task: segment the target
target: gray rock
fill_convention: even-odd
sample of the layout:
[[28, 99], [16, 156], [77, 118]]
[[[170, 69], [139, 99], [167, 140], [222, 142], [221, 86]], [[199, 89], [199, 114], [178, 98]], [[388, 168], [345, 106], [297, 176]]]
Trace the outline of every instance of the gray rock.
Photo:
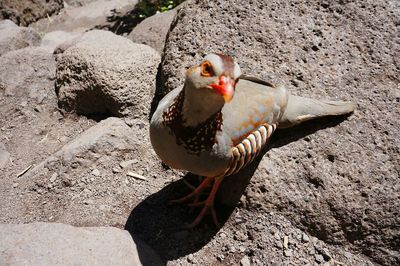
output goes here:
[[10, 154], [5, 148], [4, 144], [0, 142], [0, 170], [4, 168], [7, 164], [9, 160], [10, 156]]
[[44, 35], [41, 41], [41, 47], [48, 49], [49, 49], [49, 51], [53, 52], [56, 47], [61, 44], [67, 41], [69, 41], [82, 35], [82, 33], [75, 32], [57, 31], [51, 31], [53, 32], [49, 32]]
[[[128, 150], [136, 144], [135, 140], [132, 136], [133, 132], [120, 118], [109, 118], [102, 121], [85, 131], [78, 137], [68, 143], [58, 151], [39, 164], [25, 175], [23, 177], [38, 176], [51, 176], [51, 172], [55, 170], [60, 171], [64, 169], [77, 166], [82, 164], [79, 158], [85, 158], [86, 166], [89, 166], [91, 161], [102, 154], [108, 154], [115, 150]], [[93, 151], [97, 154], [92, 154], [93, 158], [88, 153], [88, 151]]]
[[101, 172], [97, 169], [96, 168], [92, 170], [91, 174], [97, 177], [100, 176]]
[[307, 234], [303, 233], [302, 236], [302, 241], [306, 243], [308, 243], [310, 240]]
[[[317, 0], [291, 5], [282, 0], [268, 1], [232, 1], [188, 1], [179, 11], [166, 41], [160, 76], [166, 88], [165, 93], [183, 83], [184, 69], [197, 63], [206, 52], [221, 52], [229, 54], [236, 58], [244, 73], [284, 83], [293, 94], [317, 98], [351, 100], [358, 104], [358, 110], [345, 121], [329, 120], [307, 124], [292, 130], [277, 132], [270, 151], [261, 161], [256, 169], [257, 163], [232, 178], [227, 178], [220, 192], [226, 204], [236, 204], [245, 186], [241, 186], [239, 179], [246, 185], [252, 176], [252, 181], [245, 193], [250, 208], [276, 209], [285, 214], [295, 225], [328, 242], [350, 246], [357, 252], [361, 251], [380, 263], [391, 265], [400, 264], [400, 256], [397, 240], [400, 236], [398, 214], [400, 188], [398, 184], [399, 173], [400, 125], [397, 93], [395, 89], [400, 82], [398, 63], [392, 58], [400, 58], [398, 31], [395, 25], [400, 21], [400, 8], [397, 1], [370, 0], [366, 1], [331, 1], [326, 5]], [[269, 187], [267, 192], [259, 193], [261, 187]]]
[[97, 1], [99, 0], [64, 0], [64, 4], [65, 6], [69, 6], [78, 7], [86, 5], [93, 2]]
[[60, 13], [51, 17], [42, 19], [32, 24], [32, 27], [41, 32], [61, 31], [74, 32], [84, 32], [97, 27], [107, 24], [109, 24], [108, 19], [112, 18], [118, 14], [122, 14], [131, 9], [133, 9], [137, 2], [137, 0], [115, 0], [111, 1], [107, 0], [100, 0], [98, 1], [93, 1], [82, 6], [76, 7], [72, 6], [64, 8]]
[[56, 64], [53, 55], [43, 48], [37, 47], [28, 47], [23, 49], [12, 51], [0, 57], [0, 89], [4, 89], [5, 95], [15, 97], [34, 99], [36, 103], [40, 103], [45, 99], [56, 102], [56, 96], [54, 91], [54, 87], [56, 71]]
[[324, 262], [324, 259], [322, 255], [318, 254], [316, 255], [315, 256], [315, 260], [320, 263]]
[[51, 0], [53, 1], [45, 0], [32, 0], [28, 1], [12, 0], [2, 0], [0, 3], [0, 20], [5, 19], [11, 19], [17, 24], [22, 26], [26, 26], [35, 21], [41, 18], [46, 18], [57, 12], [63, 8], [63, 0]]
[[287, 257], [291, 257], [293, 255], [293, 251], [290, 249], [288, 249], [284, 251], [284, 255]]
[[240, 265], [243, 266], [250, 266], [251, 264], [250, 265], [250, 260], [248, 256], [244, 256], [240, 261]]
[[142, 243], [133, 240], [131, 236], [127, 231], [111, 227], [86, 227], [80, 228], [58, 223], [33, 223], [29, 224], [0, 224], [0, 264], [3, 265], [116, 265], [163, 265], [160, 259], [149, 247]]
[[36, 31], [31, 28], [21, 27], [17, 26], [13, 21], [9, 20], [0, 21], [0, 56], [10, 51], [20, 49], [29, 46], [36, 46], [40, 44], [40, 36]]
[[140, 44], [136, 44], [127, 39], [105, 31], [94, 30], [86, 33], [74, 41], [61, 45], [57, 50], [57, 75], [56, 88], [58, 92], [59, 105], [68, 111], [75, 111], [81, 114], [108, 114], [120, 116], [134, 115], [144, 117], [148, 114], [155, 88], [155, 79], [160, 57], [156, 51], [150, 47]]
[[161, 54], [163, 51], [166, 37], [170, 27], [172, 21], [177, 12], [175, 7], [175, 9], [165, 12], [156, 14], [144, 20], [136, 26], [128, 36], [133, 42], [145, 44], [150, 46], [156, 50]]

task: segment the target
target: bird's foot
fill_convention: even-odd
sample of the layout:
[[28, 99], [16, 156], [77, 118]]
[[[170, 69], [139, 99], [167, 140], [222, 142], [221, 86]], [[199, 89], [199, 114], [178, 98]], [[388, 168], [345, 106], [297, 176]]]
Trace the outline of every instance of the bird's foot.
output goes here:
[[184, 178], [182, 178], [183, 183], [192, 191], [193, 191], [197, 188], [194, 186], [190, 183]]
[[206, 177], [198, 187], [194, 189], [191, 193], [186, 196], [179, 199], [173, 200], [172, 200], [168, 203], [173, 204], [182, 204], [187, 202], [194, 198], [194, 202], [197, 202], [203, 190], [208, 187], [208, 185], [212, 182], [214, 178], [212, 177]]
[[196, 207], [203, 206], [201, 211], [193, 222], [187, 226], [185, 226], [189, 229], [196, 227], [207, 213], [211, 213], [212, 219], [214, 224], [218, 229], [220, 226], [217, 217], [216, 212], [213, 206], [213, 203], [214, 199], [210, 194], [206, 201], [198, 202], [190, 204], [188, 205], [191, 206]]

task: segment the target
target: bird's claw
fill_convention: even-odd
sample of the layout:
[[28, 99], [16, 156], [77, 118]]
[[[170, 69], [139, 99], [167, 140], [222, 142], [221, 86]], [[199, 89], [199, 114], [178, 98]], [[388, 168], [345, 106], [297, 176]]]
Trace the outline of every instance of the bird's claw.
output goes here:
[[214, 224], [217, 227], [215, 228], [220, 228], [220, 225], [217, 218], [216, 212], [213, 206], [214, 205], [211, 205], [207, 204], [207, 201], [203, 201], [205, 202], [200, 202], [196, 205], [199, 206], [204, 205], [201, 211], [196, 218], [192, 223], [186, 226], [187, 229], [191, 229], [197, 226], [201, 221], [207, 212], [211, 212], [212, 219]]
[[[214, 209], [213, 204], [216, 192], [219, 186], [222, 181], [222, 178], [216, 180], [212, 177], [206, 177], [200, 185], [196, 188], [188, 195], [176, 200], [172, 200], [168, 203], [173, 204], [186, 203], [194, 198], [193, 202], [188, 204], [188, 206], [193, 207], [202, 207], [201, 211], [194, 221], [186, 228], [192, 228], [198, 225], [204, 217], [206, 213], [211, 212], [212, 219], [216, 227], [218, 228], [220, 227], [218, 222], [216, 213]], [[199, 201], [200, 196], [203, 190], [214, 181], [213, 187], [209, 195], [205, 201]]]

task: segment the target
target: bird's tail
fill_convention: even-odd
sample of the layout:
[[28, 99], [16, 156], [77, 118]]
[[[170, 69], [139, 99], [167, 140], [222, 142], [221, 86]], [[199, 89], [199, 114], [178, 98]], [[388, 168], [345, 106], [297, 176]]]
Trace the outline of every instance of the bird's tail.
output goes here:
[[342, 115], [353, 112], [355, 109], [355, 104], [351, 102], [337, 101], [322, 100], [318, 100], [297, 96], [289, 95], [288, 102], [286, 109], [279, 123], [279, 128], [285, 128], [290, 127], [309, 120], [318, 118], [326, 116], [333, 116]]

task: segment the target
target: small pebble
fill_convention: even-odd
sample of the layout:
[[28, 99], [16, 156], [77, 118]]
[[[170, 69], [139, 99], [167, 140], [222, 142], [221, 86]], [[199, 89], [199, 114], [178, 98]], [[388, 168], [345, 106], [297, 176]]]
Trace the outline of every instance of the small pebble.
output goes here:
[[121, 171], [119, 168], [115, 167], [113, 169], [112, 167], [112, 171], [115, 175], [115, 173], [120, 173]]
[[38, 113], [42, 111], [42, 108], [38, 105], [34, 107], [34, 111], [38, 112]]
[[310, 240], [307, 234], [303, 233], [302, 236], [302, 241], [306, 243], [308, 243]]
[[193, 262], [194, 258], [193, 254], [189, 254], [187, 258], [188, 263], [189, 262]]
[[13, 183], [13, 188], [19, 187], [17, 186], [20, 184], [16, 183]]
[[323, 247], [321, 254], [322, 252], [322, 257], [323, 255], [324, 259], [328, 261], [332, 259], [332, 257], [328, 249], [324, 248]]
[[344, 255], [347, 259], [351, 259], [352, 258], [352, 254], [351, 253], [346, 251], [345, 253], [344, 251]]
[[250, 260], [248, 256], [245, 256], [241, 259], [240, 264], [242, 266], [250, 266], [251, 264], [250, 265]]
[[57, 173], [53, 173], [49, 180], [52, 184], [56, 179], [58, 176], [58, 174]]
[[292, 250], [288, 249], [284, 251], [284, 255], [287, 257], [291, 257], [293, 254]]
[[319, 254], [316, 254], [315, 256], [315, 260], [320, 263], [322, 263], [324, 260], [323, 256]]
[[276, 241], [275, 242], [275, 246], [280, 249], [284, 248], [283, 247], [282, 241], [278, 240]]
[[119, 164], [121, 168], [127, 168], [129, 166], [138, 162], [136, 159], [133, 159], [131, 160], [120, 162], [120, 164]]
[[286, 250], [288, 247], [289, 240], [288, 236], [284, 236], [283, 245]]
[[236, 224], [240, 224], [243, 223], [243, 218], [239, 217], [237, 218], [235, 218], [235, 222]]
[[236, 231], [235, 236], [234, 234], [234, 239], [240, 241], [245, 242], [243, 241], [247, 240], [247, 235], [246, 235], [240, 231]]
[[93, 200], [87, 199], [88, 200], [84, 200], [83, 202], [85, 205], [89, 205], [93, 204]]
[[134, 125], [135, 121], [135, 120], [129, 118], [125, 118], [125, 120], [124, 120], [126, 124], [130, 127], [132, 127]]
[[223, 261], [225, 257], [223, 256], [225, 255], [220, 254], [218, 255], [217, 256], [217, 260], [221, 262]]
[[100, 171], [99, 170], [95, 168], [95, 169], [92, 170], [91, 174], [95, 176], [100, 176]]

